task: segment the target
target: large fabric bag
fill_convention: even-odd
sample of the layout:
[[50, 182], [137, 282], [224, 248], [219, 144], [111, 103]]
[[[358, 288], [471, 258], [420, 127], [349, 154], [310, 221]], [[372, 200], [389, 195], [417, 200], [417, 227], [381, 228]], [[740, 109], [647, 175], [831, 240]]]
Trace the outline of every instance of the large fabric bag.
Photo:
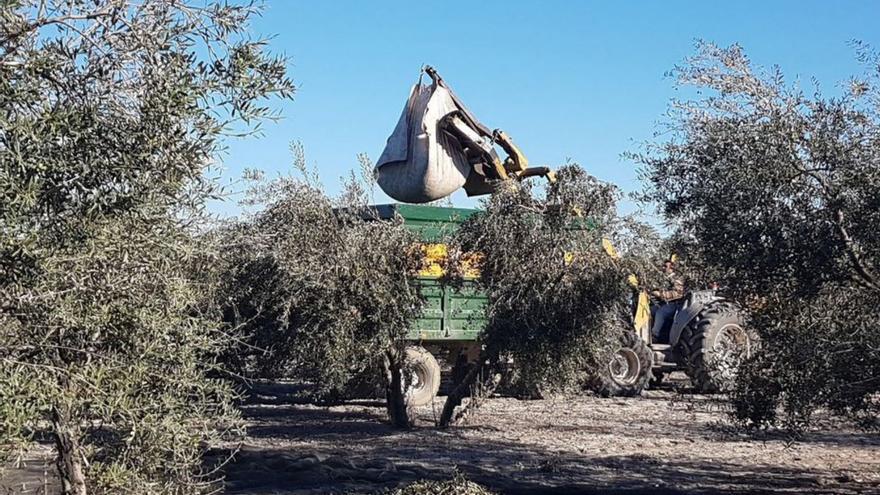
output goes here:
[[441, 128], [440, 123], [448, 115], [459, 110], [455, 97], [443, 84], [422, 85], [421, 81], [414, 85], [398, 122], [376, 164], [375, 171], [377, 181], [382, 190], [395, 200], [410, 203], [424, 203], [444, 198], [464, 186], [472, 169], [459, 142]]

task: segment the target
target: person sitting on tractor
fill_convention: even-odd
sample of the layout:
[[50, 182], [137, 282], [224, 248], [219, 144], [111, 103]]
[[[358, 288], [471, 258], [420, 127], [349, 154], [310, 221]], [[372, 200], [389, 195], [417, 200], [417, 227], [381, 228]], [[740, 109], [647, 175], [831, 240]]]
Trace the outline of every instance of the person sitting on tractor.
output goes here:
[[681, 306], [681, 302], [685, 295], [685, 288], [684, 279], [675, 271], [675, 262], [672, 258], [664, 262], [664, 279], [665, 283], [663, 287], [651, 291], [650, 295], [660, 302], [660, 306], [654, 308], [655, 312], [653, 320], [652, 333], [655, 339], [659, 339], [663, 328], [667, 320], [673, 317], [677, 311]]

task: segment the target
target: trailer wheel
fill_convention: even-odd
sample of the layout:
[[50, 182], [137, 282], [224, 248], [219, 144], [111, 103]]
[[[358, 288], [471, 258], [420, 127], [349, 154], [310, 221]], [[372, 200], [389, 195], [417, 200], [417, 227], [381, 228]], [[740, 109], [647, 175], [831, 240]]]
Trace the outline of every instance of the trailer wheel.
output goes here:
[[419, 346], [411, 346], [406, 348], [403, 374], [405, 395], [408, 405], [417, 407], [431, 404], [439, 389], [441, 380], [441, 370], [439, 364], [434, 356], [424, 348]]

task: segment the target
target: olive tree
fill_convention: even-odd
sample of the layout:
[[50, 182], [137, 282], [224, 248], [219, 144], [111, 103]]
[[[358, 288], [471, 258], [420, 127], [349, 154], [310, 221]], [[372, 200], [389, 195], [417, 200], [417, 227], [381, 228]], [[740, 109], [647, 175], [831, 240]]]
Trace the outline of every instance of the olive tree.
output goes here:
[[226, 345], [226, 336], [202, 298], [207, 289], [195, 275], [209, 266], [218, 253], [199, 236], [204, 202], [216, 189], [203, 173], [221, 150], [224, 134], [249, 132], [262, 119], [274, 116], [261, 100], [270, 96], [290, 97], [294, 88], [287, 78], [284, 59], [265, 54], [263, 41], [247, 34], [247, 21], [260, 11], [252, 5], [164, 0], [11, 1], [0, 4], [0, 454], [21, 455], [30, 440], [45, 433], [54, 441], [63, 493], [199, 493], [213, 490], [214, 474], [202, 466], [201, 454], [211, 440], [238, 429], [231, 387], [211, 372], [215, 355]]
[[769, 72], [755, 67], [737, 44], [726, 48], [700, 42], [696, 55], [674, 71], [680, 84], [698, 88], [691, 99], [674, 102], [666, 139], [633, 156], [643, 164], [647, 200], [655, 201], [695, 255], [752, 313], [754, 326], [763, 333], [764, 348], [746, 367], [733, 398], [737, 417], [760, 425], [781, 421], [794, 428], [805, 425], [816, 408], [824, 406], [871, 421], [877, 418], [877, 402], [872, 398], [880, 389], [880, 314], [874, 302], [880, 293], [880, 100], [878, 56], [858, 44], [858, 53], [874, 72], [848, 82], [843, 95], [805, 94], [798, 85], [788, 84], [778, 67]]
[[609, 255], [603, 246], [603, 239], [618, 240], [617, 244], [631, 244], [632, 239], [623, 235], [629, 230], [616, 211], [617, 189], [592, 177], [577, 165], [567, 165], [559, 170], [556, 182], [542, 192], [531, 183], [508, 183], [482, 203], [483, 211], [466, 220], [451, 242], [460, 256], [474, 252], [479, 258], [479, 284], [487, 293], [486, 315], [489, 322], [480, 339], [484, 349], [479, 361], [449, 395], [441, 419], [441, 425], [448, 425], [456, 408], [472, 387], [492, 387], [503, 363], [511, 358], [522, 385], [530, 388], [557, 389], [581, 383], [606, 355], [613, 337], [625, 322], [632, 289], [627, 286], [628, 262]]
[[315, 177], [304, 168], [302, 154], [296, 155], [302, 174], [269, 181], [259, 179], [253, 183], [247, 203], [261, 209], [227, 227], [222, 236], [231, 256], [225, 262], [221, 294], [225, 317], [239, 342], [230, 357], [245, 376], [269, 378], [283, 376], [300, 378], [315, 385], [315, 394], [324, 398], [342, 391], [353, 379], [382, 371], [390, 416], [396, 426], [409, 427], [402, 377], [406, 334], [424, 304], [415, 278], [423, 260], [414, 235], [404, 227], [401, 219], [380, 220], [368, 203], [367, 190], [359, 180], [347, 180], [338, 198], [329, 197]]

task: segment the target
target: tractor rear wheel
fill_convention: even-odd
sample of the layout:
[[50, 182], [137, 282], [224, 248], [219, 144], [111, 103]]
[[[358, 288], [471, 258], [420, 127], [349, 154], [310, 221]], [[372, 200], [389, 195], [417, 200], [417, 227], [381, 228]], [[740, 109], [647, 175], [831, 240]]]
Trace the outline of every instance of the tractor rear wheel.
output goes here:
[[684, 328], [680, 339], [681, 351], [685, 358], [686, 370], [696, 389], [703, 393], [722, 392], [730, 390], [733, 384], [741, 362], [752, 354], [757, 343], [756, 335], [746, 329], [742, 316], [735, 305], [726, 301], [718, 301], [707, 306]]
[[607, 365], [600, 368], [595, 385], [596, 392], [605, 397], [614, 396], [620, 396], [631, 397], [640, 395], [652, 378], [653, 354], [645, 341], [632, 331], [624, 331], [620, 339], [620, 346], [611, 357]]
[[406, 348], [403, 375], [405, 397], [408, 405], [417, 407], [431, 404], [439, 389], [441, 381], [441, 368], [435, 357], [425, 348], [418, 346], [411, 346]]

